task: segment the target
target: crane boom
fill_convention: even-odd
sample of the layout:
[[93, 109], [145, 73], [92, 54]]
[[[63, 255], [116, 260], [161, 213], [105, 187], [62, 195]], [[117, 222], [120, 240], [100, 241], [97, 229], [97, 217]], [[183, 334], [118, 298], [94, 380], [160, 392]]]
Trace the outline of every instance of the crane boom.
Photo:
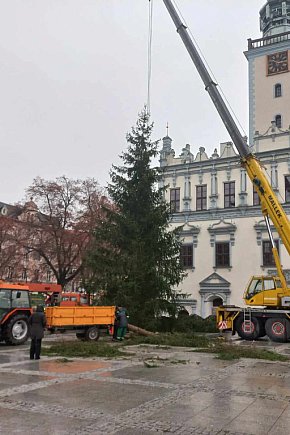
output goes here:
[[261, 201], [262, 212], [265, 218], [269, 217], [273, 223], [290, 256], [290, 223], [286, 214], [283, 208], [279, 202], [257, 158], [251, 153], [225, 103], [217, 87], [210, 75], [189, 34], [186, 27], [182, 22], [171, 0], [163, 0], [166, 7], [187, 50], [199, 74], [205, 85], [205, 89], [209, 94], [229, 134], [241, 157], [241, 163], [255, 187]]
[[213, 81], [191, 38], [187, 30], [187, 28], [182, 22], [175, 9], [171, 0], [164, 0], [164, 2], [180, 36], [188, 52], [198, 71], [200, 76], [204, 83], [206, 91], [208, 92], [221, 118], [241, 156], [246, 157], [249, 153], [248, 147], [234, 121], [217, 88], [217, 84]]

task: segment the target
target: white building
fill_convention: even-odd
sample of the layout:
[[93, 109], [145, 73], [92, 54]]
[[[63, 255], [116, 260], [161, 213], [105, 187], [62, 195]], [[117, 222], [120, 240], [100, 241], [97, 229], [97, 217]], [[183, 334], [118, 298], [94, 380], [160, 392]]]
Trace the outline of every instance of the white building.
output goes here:
[[[194, 156], [188, 143], [177, 158], [172, 146], [172, 140], [168, 135], [164, 139], [160, 157], [160, 164], [164, 172], [163, 182], [168, 188], [166, 194], [171, 206], [172, 216], [172, 225], [181, 227], [183, 237], [182, 260], [188, 275], [180, 286], [181, 293], [187, 293], [188, 297], [183, 303], [190, 314], [195, 313], [205, 317], [213, 313], [213, 306], [223, 304], [239, 305], [243, 304], [243, 292], [251, 275], [273, 273], [275, 268], [268, 236], [259, 204], [259, 199], [244, 169], [241, 168], [239, 156], [230, 142], [220, 143], [220, 151], [216, 150], [210, 157], [202, 146]], [[290, 215], [290, 0], [269, 0], [260, 12], [260, 23], [263, 37], [256, 40], [248, 39], [248, 49], [245, 53], [249, 66], [249, 142], [251, 148], [267, 171], [272, 186], [287, 214]], [[273, 226], [273, 234], [277, 244], [284, 269], [290, 280], [290, 258]]]

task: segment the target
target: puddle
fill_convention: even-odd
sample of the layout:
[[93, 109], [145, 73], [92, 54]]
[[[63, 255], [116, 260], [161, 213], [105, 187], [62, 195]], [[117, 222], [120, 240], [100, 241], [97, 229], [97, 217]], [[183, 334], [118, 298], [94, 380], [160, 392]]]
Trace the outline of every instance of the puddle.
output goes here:
[[35, 366], [35, 370], [46, 371], [44, 372], [64, 373], [68, 374], [73, 373], [85, 372], [87, 371], [110, 367], [110, 364], [106, 362], [96, 361], [69, 361], [63, 362], [55, 360], [51, 361], [40, 361], [39, 366]]

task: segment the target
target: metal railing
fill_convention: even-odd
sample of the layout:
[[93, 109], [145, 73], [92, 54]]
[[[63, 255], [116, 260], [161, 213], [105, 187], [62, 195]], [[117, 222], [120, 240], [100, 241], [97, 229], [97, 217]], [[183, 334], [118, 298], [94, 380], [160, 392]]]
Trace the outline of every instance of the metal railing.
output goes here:
[[275, 35], [270, 36], [257, 39], [253, 40], [252, 39], [248, 39], [248, 50], [250, 50], [270, 45], [281, 43], [281, 42], [290, 40], [290, 31], [286, 32]]

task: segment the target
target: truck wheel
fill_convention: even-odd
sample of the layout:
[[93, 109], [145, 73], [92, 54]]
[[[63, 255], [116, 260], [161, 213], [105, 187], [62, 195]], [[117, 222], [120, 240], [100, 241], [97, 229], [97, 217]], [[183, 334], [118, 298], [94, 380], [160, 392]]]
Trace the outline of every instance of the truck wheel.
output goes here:
[[99, 339], [100, 335], [100, 329], [97, 327], [90, 327], [92, 328], [88, 328], [85, 333], [85, 339], [88, 341], [97, 341]]
[[47, 331], [51, 334], [55, 334], [55, 329], [53, 328], [48, 328]]
[[18, 345], [23, 343], [27, 341], [28, 337], [28, 319], [26, 316], [20, 315], [16, 315], [10, 320], [8, 322], [5, 328], [5, 342], [8, 344], [13, 344]]
[[260, 335], [262, 331], [261, 330], [261, 325], [259, 321], [256, 317], [252, 317], [251, 321], [249, 325], [250, 326], [245, 325], [244, 318], [241, 314], [237, 319], [235, 327], [237, 332], [240, 337], [246, 340], [256, 340]]
[[265, 326], [266, 332], [271, 341], [277, 342], [281, 342], [283, 343], [287, 342], [288, 335], [287, 331], [289, 331], [289, 322], [287, 319], [269, 318], [266, 322]]

